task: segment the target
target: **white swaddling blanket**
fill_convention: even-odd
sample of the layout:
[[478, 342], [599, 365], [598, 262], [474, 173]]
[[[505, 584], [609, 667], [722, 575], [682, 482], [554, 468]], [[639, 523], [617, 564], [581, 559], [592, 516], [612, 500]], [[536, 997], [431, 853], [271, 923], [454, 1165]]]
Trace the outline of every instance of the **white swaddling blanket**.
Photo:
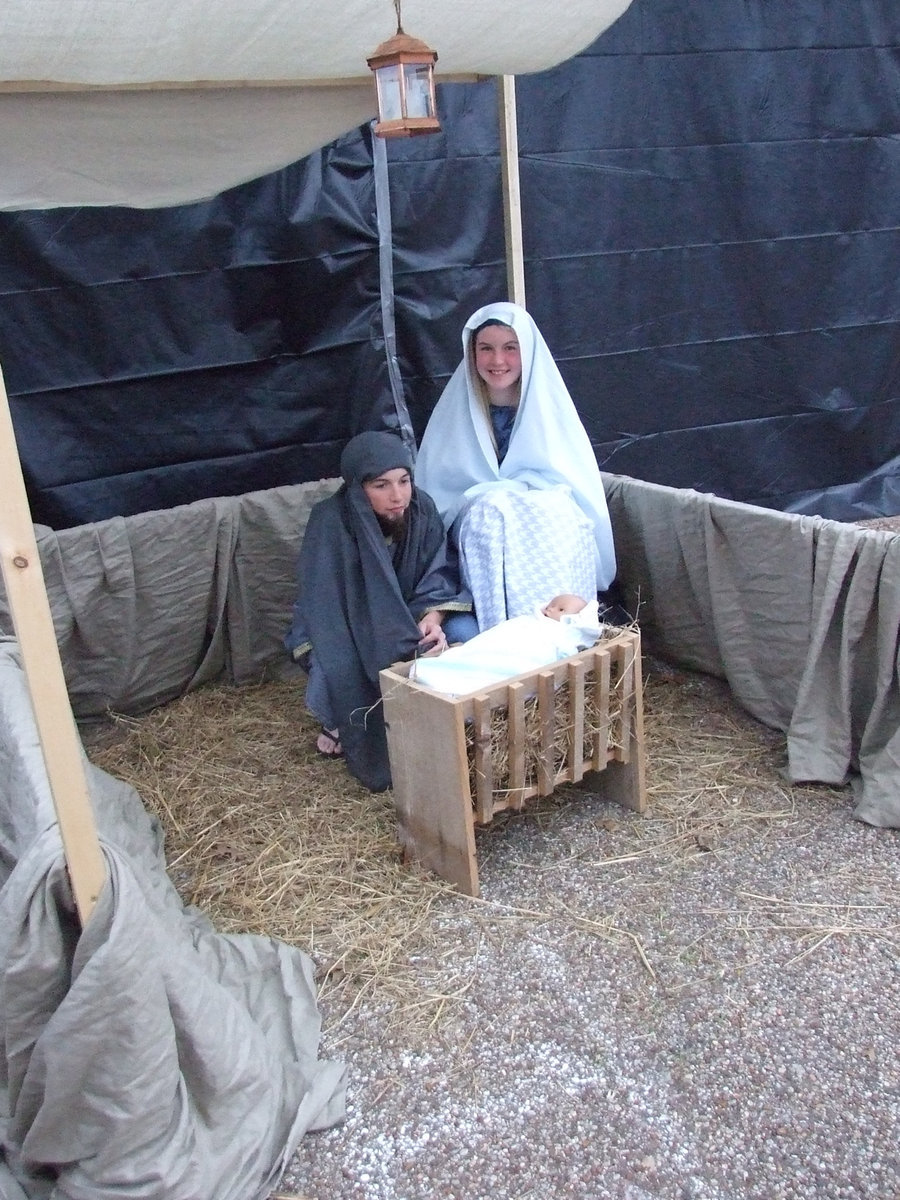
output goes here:
[[593, 645], [600, 637], [604, 627], [598, 620], [598, 606], [596, 600], [589, 603], [578, 614], [565, 614], [560, 621], [544, 616], [539, 609], [533, 614], [512, 618], [478, 634], [467, 642], [451, 647], [438, 657], [416, 659], [409, 675], [410, 679], [451, 696], [465, 695], [506, 679], [547, 665]]

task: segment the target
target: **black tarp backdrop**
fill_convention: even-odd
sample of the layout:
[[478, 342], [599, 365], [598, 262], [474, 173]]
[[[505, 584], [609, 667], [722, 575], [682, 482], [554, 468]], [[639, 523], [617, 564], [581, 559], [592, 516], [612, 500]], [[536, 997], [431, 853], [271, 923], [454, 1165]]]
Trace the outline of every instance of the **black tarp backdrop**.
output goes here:
[[384, 421], [388, 370], [381, 330], [379, 258], [370, 134], [365, 129], [286, 169], [202, 203], [166, 209], [84, 208], [0, 215], [0, 354], [34, 519], [55, 528], [337, 474], [340, 450], [354, 431]]
[[[670, 0], [637, 0], [589, 51], [552, 71], [517, 79], [527, 301], [560, 363], [605, 470], [763, 505], [851, 520], [900, 511], [900, 14], [896, 0], [854, 2], [734, 0], [692, 7]], [[35, 519], [57, 527], [334, 474], [340, 447], [357, 428], [395, 419], [385, 359], [370, 135], [358, 130], [300, 164], [205, 203], [147, 213], [112, 208], [0, 215], [0, 350]], [[440, 88], [443, 135], [389, 144], [398, 363], [417, 434], [459, 356], [461, 325], [472, 308], [506, 294], [495, 86], [486, 84]]]
[[[848, 7], [815, 0], [784, 4], [738, 0], [691, 6], [676, 0], [637, 0], [591, 49], [558, 70], [517, 80], [527, 302], [556, 354], [605, 470], [763, 505], [850, 520], [900, 511], [900, 138], [900, 7], [891, 0], [866, 0]], [[434, 221], [401, 223], [402, 207], [394, 197], [397, 258], [398, 313], [409, 307], [419, 289]], [[471, 172], [471, 159], [449, 165], [422, 145], [393, 170], [394, 188], [416, 201], [419, 172], [436, 188], [457, 166]], [[431, 345], [425, 342], [407, 369], [420, 403], [412, 408], [419, 428], [433, 402]], [[471, 277], [432, 261], [429, 282], [441, 305]], [[467, 205], [459, 251], [444, 251], [445, 261], [458, 261], [484, 213], [474, 199]], [[478, 194], [491, 207], [496, 230], [499, 181], [494, 163]], [[400, 345], [415, 344], [416, 329], [408, 328]]]

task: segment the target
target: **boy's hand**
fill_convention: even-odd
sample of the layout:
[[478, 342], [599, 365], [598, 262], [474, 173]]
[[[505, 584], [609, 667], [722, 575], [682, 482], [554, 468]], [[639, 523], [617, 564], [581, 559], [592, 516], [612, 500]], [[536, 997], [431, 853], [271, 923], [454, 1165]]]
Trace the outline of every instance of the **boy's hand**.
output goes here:
[[419, 648], [421, 656], [431, 656], [442, 653], [447, 647], [447, 640], [442, 628], [443, 614], [438, 612], [429, 612], [424, 615], [418, 623], [418, 627], [422, 636], [419, 642]]

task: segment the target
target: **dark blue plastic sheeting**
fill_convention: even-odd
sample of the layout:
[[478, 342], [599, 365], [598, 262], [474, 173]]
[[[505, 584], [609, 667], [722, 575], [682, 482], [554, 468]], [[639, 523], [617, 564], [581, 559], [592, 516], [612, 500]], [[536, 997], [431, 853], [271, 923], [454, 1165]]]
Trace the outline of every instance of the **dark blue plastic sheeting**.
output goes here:
[[[852, 520], [900, 511], [900, 7], [892, 0], [764, 2], [723, 0], [712, 6], [637, 0], [589, 51], [555, 70], [517, 80], [527, 300], [567, 379], [605, 470], [772, 507]], [[291, 168], [201, 204], [148, 212], [102, 209], [0, 215], [0, 352], [35, 518], [56, 527], [335, 474], [342, 442], [362, 427], [396, 425], [383, 326], [371, 136], [361, 129]], [[489, 83], [440, 88], [441, 135], [388, 144], [397, 360], [414, 429], [418, 435], [460, 352], [460, 326], [474, 307], [506, 295], [496, 88]]]
[[201, 204], [154, 211], [90, 208], [0, 215], [0, 355], [35, 520], [57, 527], [337, 474], [341, 446], [357, 429], [385, 422], [388, 371], [381, 330], [378, 244], [370, 136], [363, 130], [300, 164]]

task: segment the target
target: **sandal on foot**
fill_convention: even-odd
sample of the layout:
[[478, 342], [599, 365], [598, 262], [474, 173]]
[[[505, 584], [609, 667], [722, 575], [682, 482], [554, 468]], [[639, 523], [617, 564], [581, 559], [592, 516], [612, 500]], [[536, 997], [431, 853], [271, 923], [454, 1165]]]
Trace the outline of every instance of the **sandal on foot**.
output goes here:
[[330, 730], [323, 725], [316, 739], [316, 751], [322, 757], [331, 759], [343, 757], [343, 752], [339, 737], [338, 729]]

